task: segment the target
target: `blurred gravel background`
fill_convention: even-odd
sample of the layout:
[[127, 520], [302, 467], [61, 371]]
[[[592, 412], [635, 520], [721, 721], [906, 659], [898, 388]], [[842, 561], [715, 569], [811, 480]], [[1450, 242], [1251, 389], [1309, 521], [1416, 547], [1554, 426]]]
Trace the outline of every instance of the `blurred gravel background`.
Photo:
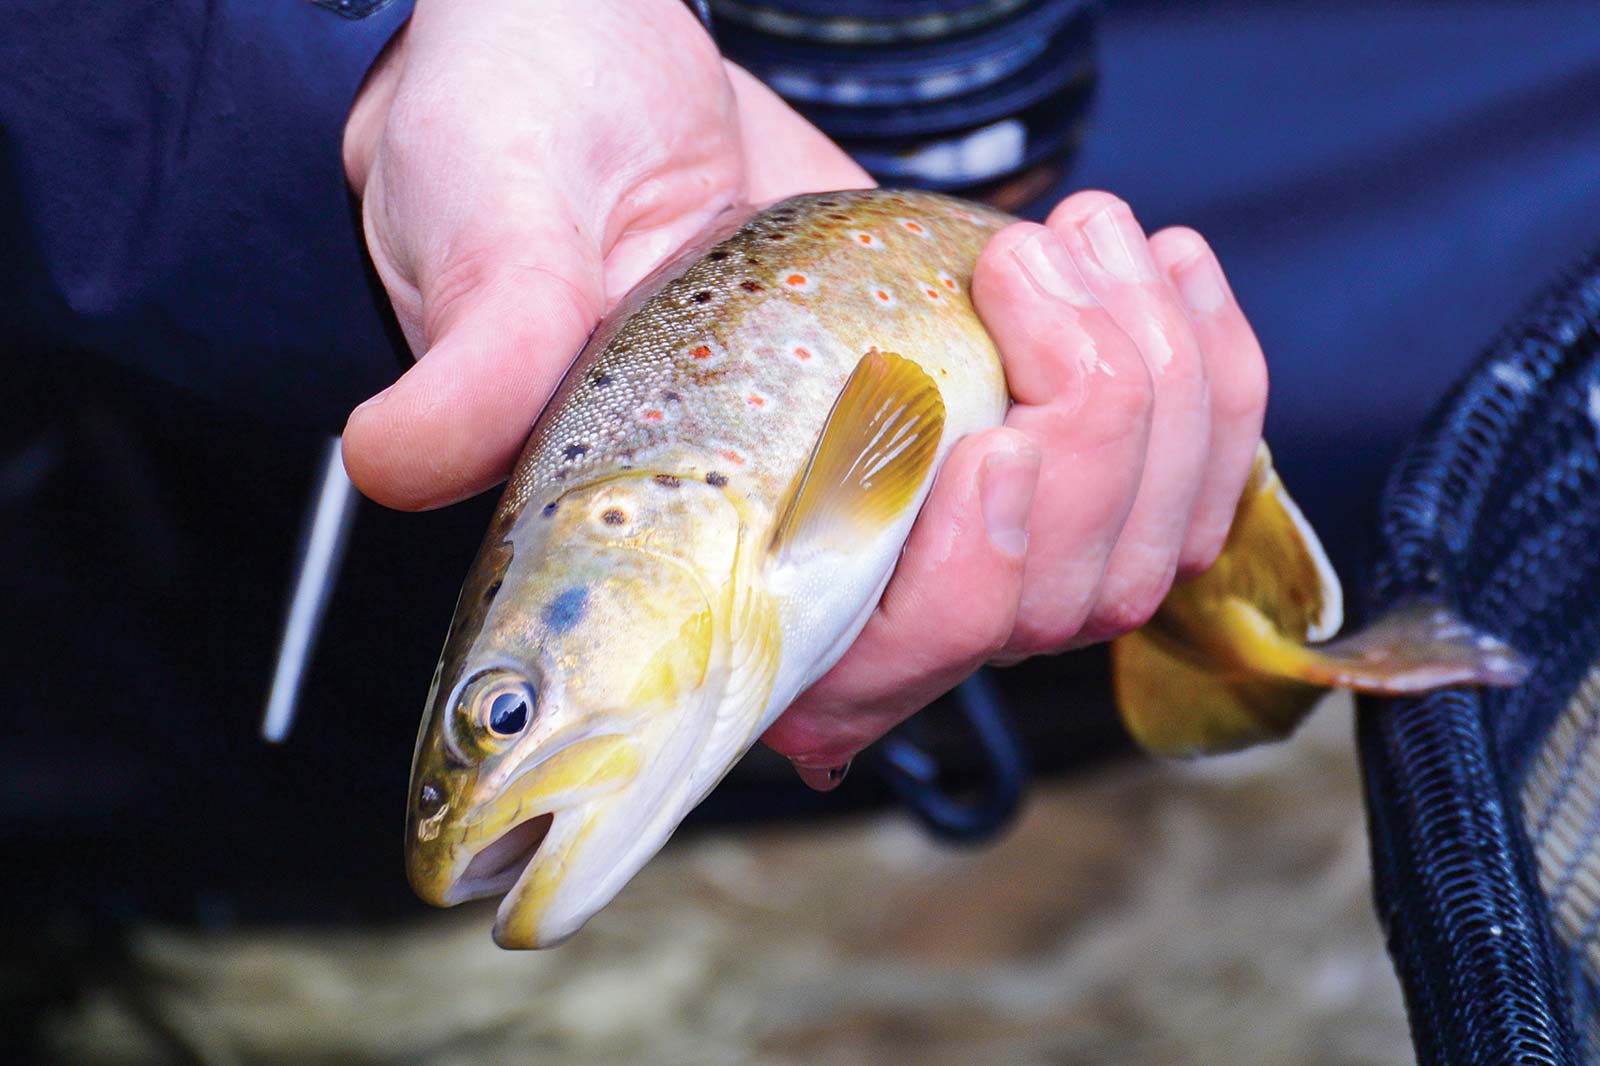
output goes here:
[[575, 940], [555, 952], [513, 955], [491, 946], [489, 909], [478, 905], [372, 930], [178, 932], [150, 926], [137, 935], [130, 964], [48, 1019], [47, 1045], [58, 1062], [78, 1064], [426, 1064], [430, 1066], [735, 1064], [845, 1066], [1292, 1064], [1299, 1066], [1391, 1066], [1412, 1061], [1400, 999], [1373, 916], [1348, 700], [1325, 706], [1297, 739], [1274, 749], [1188, 766], [1125, 761], [1036, 792], [1018, 824], [997, 844], [969, 851], [933, 844], [899, 814], [740, 834], [702, 833], [674, 844]]

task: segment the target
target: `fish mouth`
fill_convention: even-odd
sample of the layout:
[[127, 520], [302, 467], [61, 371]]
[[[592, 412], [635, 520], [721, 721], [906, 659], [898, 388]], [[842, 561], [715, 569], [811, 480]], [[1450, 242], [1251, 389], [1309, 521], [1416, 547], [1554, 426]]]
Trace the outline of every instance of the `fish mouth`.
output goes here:
[[640, 748], [632, 738], [619, 733], [580, 738], [557, 748], [510, 779], [491, 800], [482, 805], [453, 832], [422, 822], [413, 827], [408, 846], [408, 873], [414, 890], [425, 902], [444, 907], [507, 893], [532, 871], [542, 866], [552, 843], [552, 830], [592, 807], [594, 801], [629, 785], [641, 766]]
[[553, 811], [538, 815], [518, 823], [473, 855], [456, 880], [451, 895], [459, 899], [474, 899], [500, 895], [510, 890], [535, 858], [549, 831], [555, 816]]

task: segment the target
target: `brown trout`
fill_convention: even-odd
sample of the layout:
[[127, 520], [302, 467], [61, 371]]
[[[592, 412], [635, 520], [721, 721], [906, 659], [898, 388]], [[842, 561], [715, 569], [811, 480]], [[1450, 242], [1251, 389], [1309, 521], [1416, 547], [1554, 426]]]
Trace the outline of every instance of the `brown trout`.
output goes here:
[[[652, 275], [600, 325], [534, 427], [462, 591], [427, 703], [414, 760], [407, 846], [409, 879], [423, 899], [441, 906], [505, 892], [493, 934], [502, 947], [547, 947], [570, 937], [624, 885], [795, 697], [838, 661], [873, 611], [943, 457], [961, 436], [1001, 423], [1010, 403], [1000, 357], [969, 301], [971, 273], [987, 238], [1014, 218], [978, 205], [927, 193], [878, 190], [802, 196], [732, 218]], [[1135, 737], [1149, 750], [1176, 755], [1228, 749], [1288, 734], [1328, 685], [1403, 692], [1453, 682], [1514, 683], [1521, 668], [1508, 649], [1437, 609], [1417, 609], [1344, 642], [1307, 647], [1340, 627], [1339, 585], [1316, 539], [1279, 483], [1263, 447], [1221, 559], [1206, 574], [1178, 586], [1145, 629], [1114, 642], [1117, 699]]]

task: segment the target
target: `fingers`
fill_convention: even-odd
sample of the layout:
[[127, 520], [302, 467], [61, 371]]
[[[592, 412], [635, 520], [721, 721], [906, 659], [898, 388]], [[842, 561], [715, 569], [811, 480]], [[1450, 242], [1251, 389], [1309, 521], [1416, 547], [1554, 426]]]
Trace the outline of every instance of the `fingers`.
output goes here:
[[582, 269], [587, 254], [580, 248], [552, 248], [552, 242], [527, 235], [522, 239], [501, 239], [478, 253], [457, 255], [435, 276], [420, 279], [423, 356], [396, 383], [352, 412], [343, 434], [346, 469], [359, 490], [382, 505], [411, 510], [440, 506], [480, 492], [505, 477], [546, 399], [598, 320], [605, 295], [599, 264]]
[[1002, 354], [1014, 405], [1006, 424], [1026, 434], [1043, 455], [1029, 526], [1029, 554], [1016, 624], [999, 662], [1070, 647], [1087, 619], [1142, 479], [1154, 401], [1152, 378], [1137, 347], [1097, 299], [1063, 243], [1046, 227], [1023, 223], [1004, 229], [991, 240], [977, 264], [973, 284], [974, 303]]
[[1224, 544], [1260, 438], [1268, 394], [1268, 372], [1259, 342], [1233, 295], [1217, 259], [1202, 237], [1193, 230], [1176, 226], [1155, 234], [1149, 241], [1153, 258], [1186, 309], [1204, 360], [1211, 401], [1211, 441], [1209, 461], [1186, 535], [1196, 557], [1205, 560], [1216, 557]]
[[1091, 288], [1113, 318], [1138, 347], [1153, 381], [1154, 408], [1146, 459], [1135, 503], [1109, 560], [1103, 583], [1082, 634], [1086, 640], [1099, 640], [1136, 628], [1151, 616], [1165, 596], [1181, 564], [1192, 573], [1205, 565], [1185, 536], [1207, 462], [1210, 434], [1210, 413], [1205, 370], [1197, 339], [1177, 298], [1156, 267], [1143, 232], [1127, 205], [1109, 194], [1088, 191], [1068, 198], [1052, 212], [1048, 224], [1067, 246]]
[[[1038, 449], [1016, 430], [999, 428], [961, 440], [947, 458], [876, 611], [846, 655], [770, 728], [763, 740], [802, 768], [823, 771], [842, 766], [869, 743], [955, 685], [1005, 645], [1014, 622], [1028, 548], [1028, 525], [1041, 459]], [[815, 788], [837, 784], [825, 773], [806, 775]]]

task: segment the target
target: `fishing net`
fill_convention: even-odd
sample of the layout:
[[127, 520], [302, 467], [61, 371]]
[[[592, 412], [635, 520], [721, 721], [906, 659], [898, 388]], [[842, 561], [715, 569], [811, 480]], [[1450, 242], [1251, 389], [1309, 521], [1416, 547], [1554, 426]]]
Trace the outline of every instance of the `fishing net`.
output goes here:
[[1377, 610], [1420, 598], [1443, 599], [1531, 656], [1534, 671], [1525, 685], [1510, 691], [1446, 690], [1418, 699], [1364, 701], [1359, 726], [1379, 913], [1407, 1000], [1418, 1060], [1423, 1064], [1600, 1063], [1600, 255], [1599, 251], [1498, 340], [1443, 404], [1391, 475], [1380, 516], [1381, 556], [1372, 587]]

